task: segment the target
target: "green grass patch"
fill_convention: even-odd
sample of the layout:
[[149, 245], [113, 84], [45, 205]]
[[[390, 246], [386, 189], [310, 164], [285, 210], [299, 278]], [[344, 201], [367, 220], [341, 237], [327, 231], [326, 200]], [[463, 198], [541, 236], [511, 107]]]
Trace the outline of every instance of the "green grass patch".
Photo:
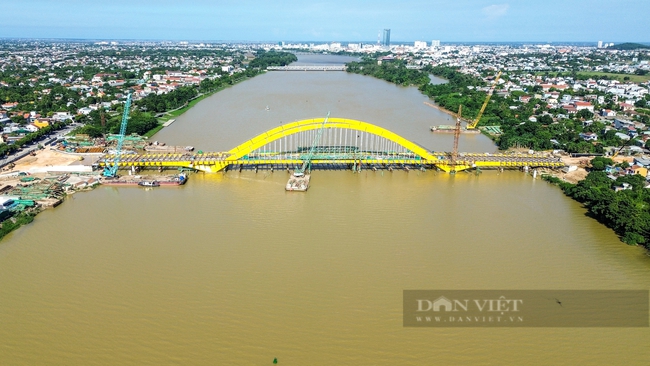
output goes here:
[[8, 234], [13, 231], [24, 225], [26, 225], [32, 222], [37, 213], [34, 209], [29, 211], [26, 211], [16, 214], [12, 217], [7, 219], [0, 224], [0, 239], [1, 239]]
[[636, 108], [635, 111], [642, 114], [650, 115], [650, 109], [640, 108]]
[[158, 132], [164, 128], [163, 123], [159, 123], [156, 127], [150, 130], [143, 135], [143, 137], [150, 138]]
[[[587, 71], [577, 72], [578, 77], [584, 77], [588, 78], [597, 79], [604, 77], [617, 80], [621, 82], [625, 82], [629, 81], [637, 83], [641, 83], [646, 82], [650, 80], [650, 74], [644, 75], [629, 74], [619, 73], [597, 72]], [[573, 74], [570, 72], [559, 73], [549, 72], [548, 75], [569, 76]], [[535, 75], [542, 75], [546, 74], [546, 72], [539, 72]], [[627, 76], [628, 80], [624, 80]]]
[[606, 76], [613, 78], [623, 82], [625, 77], [628, 77], [630, 81], [637, 83], [641, 83], [646, 82], [650, 80], [650, 75], [646, 75], [624, 74], [613, 73], [599, 72], [580, 72], [577, 74], [591, 77]]

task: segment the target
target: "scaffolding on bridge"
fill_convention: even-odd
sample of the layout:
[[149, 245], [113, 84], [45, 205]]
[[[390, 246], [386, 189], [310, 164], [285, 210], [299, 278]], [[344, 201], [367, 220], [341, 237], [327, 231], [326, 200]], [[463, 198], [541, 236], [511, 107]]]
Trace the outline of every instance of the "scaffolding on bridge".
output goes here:
[[[510, 168], [528, 166], [561, 167], [565, 166], [556, 158], [533, 155], [512, 157], [501, 154], [473, 154], [459, 153], [457, 145], [451, 155], [447, 152], [436, 153], [380, 127], [359, 121], [329, 117], [325, 119], [314, 119], [294, 122], [280, 126], [261, 134], [226, 152], [196, 154], [198, 153], [166, 154], [121, 155], [118, 165], [122, 168], [128, 168], [132, 166], [156, 168], [174, 168], [183, 167], [208, 172], [217, 172], [232, 166], [269, 166], [283, 169], [301, 166], [309, 161], [304, 169], [312, 168], [316, 165], [328, 167], [335, 165], [347, 166], [351, 168], [354, 164], [375, 165], [379, 168], [385, 167], [411, 165], [415, 167], [437, 168], [447, 172], [478, 168]], [[113, 156], [106, 156], [99, 165], [111, 164]]]

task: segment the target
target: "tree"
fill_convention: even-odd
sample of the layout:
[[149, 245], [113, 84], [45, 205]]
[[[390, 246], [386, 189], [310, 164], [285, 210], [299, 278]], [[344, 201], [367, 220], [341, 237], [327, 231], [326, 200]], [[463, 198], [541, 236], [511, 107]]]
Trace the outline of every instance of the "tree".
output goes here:
[[610, 166], [614, 164], [613, 160], [608, 158], [602, 157], [595, 157], [595, 158], [591, 160], [591, 163], [593, 170], [598, 171], [604, 171], [606, 167], [606, 166]]
[[26, 124], [26, 121], [23, 115], [17, 114], [18, 115], [11, 116], [10, 119], [11, 119], [13, 123], [18, 123], [16, 124], [22, 125]]
[[581, 110], [577, 112], [577, 116], [586, 120], [593, 118], [593, 114], [590, 110], [586, 109], [581, 109]]
[[539, 123], [547, 125], [553, 123], [553, 120], [551, 116], [547, 114], [546, 114], [539, 117], [538, 120]]

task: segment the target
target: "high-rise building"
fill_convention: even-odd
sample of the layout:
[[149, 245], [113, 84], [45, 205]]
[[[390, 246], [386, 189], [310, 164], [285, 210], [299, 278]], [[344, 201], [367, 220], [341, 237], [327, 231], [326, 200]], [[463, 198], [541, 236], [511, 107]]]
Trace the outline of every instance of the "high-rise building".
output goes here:
[[431, 47], [439, 47], [440, 45], [440, 40], [432, 40], [431, 45]]
[[382, 39], [382, 45], [385, 46], [390, 46], [390, 29], [385, 29], [383, 30]]
[[422, 49], [427, 47], [427, 42], [425, 41], [415, 41], [414, 44], [414, 48], [417, 49]]
[[598, 41], [598, 45], [597, 46], [598, 48], [602, 48], [603, 46], [603, 41]]

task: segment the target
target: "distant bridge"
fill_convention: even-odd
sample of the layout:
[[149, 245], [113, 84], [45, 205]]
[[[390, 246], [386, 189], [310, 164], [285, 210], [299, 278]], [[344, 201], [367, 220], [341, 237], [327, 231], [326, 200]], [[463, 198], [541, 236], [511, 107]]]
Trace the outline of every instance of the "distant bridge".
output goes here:
[[267, 71], [346, 71], [346, 65], [326, 65], [320, 66], [310, 65], [308, 66], [271, 66], [267, 67]]
[[[565, 166], [559, 159], [538, 154], [520, 154], [516, 155], [460, 153], [453, 164], [450, 152], [433, 152], [390, 131], [366, 122], [340, 118], [330, 118], [324, 124], [325, 118], [317, 118], [288, 123], [267, 131], [226, 152], [166, 154], [122, 155], [119, 162], [119, 168], [141, 167], [146, 168], [184, 167], [206, 172], [217, 172], [229, 167], [258, 166], [294, 167], [302, 164], [309, 154], [309, 150], [322, 128], [322, 132], [311, 159], [313, 167], [330, 167], [335, 165], [360, 166], [375, 168], [398, 168], [406, 166], [426, 168], [437, 168], [446, 172], [453, 172], [476, 168], [497, 168], [538, 167], [559, 168]], [[113, 156], [107, 155], [99, 161], [100, 166], [113, 162]]]

